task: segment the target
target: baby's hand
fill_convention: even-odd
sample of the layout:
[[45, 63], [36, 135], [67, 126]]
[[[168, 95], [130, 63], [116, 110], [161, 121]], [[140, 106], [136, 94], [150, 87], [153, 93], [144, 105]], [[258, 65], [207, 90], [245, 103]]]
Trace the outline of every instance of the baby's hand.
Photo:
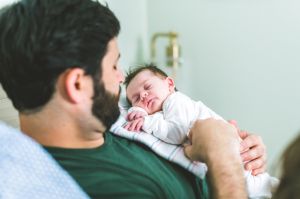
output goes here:
[[132, 121], [137, 119], [142, 118], [147, 115], [146, 114], [146, 113], [139, 111], [133, 111], [129, 113], [128, 113], [126, 117], [127, 121]]
[[127, 123], [124, 127], [126, 130], [133, 131], [140, 131], [142, 128], [144, 122], [144, 118], [142, 117], [139, 118], [128, 122]]

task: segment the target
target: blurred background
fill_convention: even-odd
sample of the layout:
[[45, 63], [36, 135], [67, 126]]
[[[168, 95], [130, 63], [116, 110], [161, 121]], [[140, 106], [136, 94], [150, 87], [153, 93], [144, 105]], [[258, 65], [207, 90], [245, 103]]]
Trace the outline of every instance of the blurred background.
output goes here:
[[[220, 115], [227, 119], [235, 119], [241, 128], [260, 135], [267, 147], [269, 166], [270, 172], [273, 173], [272, 168], [278, 164], [278, 159], [284, 148], [298, 133], [300, 129], [300, 113], [299, 109], [300, 101], [300, 55], [300, 1], [292, 0], [192, 0], [128, 0], [124, 1], [116, 0], [100, 1], [106, 2], [121, 21], [121, 32], [119, 36], [119, 45], [121, 52], [120, 65], [125, 72], [132, 67], [152, 61], [151, 56], [151, 40], [155, 34], [174, 32], [178, 34], [177, 43], [180, 48], [180, 65], [176, 69], [167, 66], [165, 48], [171, 42], [168, 37], [157, 38], [155, 45], [156, 55], [155, 60], [159, 67], [171, 74], [177, 73], [175, 79], [177, 88], [191, 97], [195, 100], [200, 100]], [[4, 93], [0, 88], [0, 119], [18, 127], [17, 115]], [[1, 7], [13, 1], [11, 0], [0, 0]]]

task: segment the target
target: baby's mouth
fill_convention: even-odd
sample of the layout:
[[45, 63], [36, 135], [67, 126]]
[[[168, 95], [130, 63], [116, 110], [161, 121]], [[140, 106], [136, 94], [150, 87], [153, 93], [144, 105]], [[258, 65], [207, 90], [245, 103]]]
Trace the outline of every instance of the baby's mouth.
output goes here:
[[154, 98], [152, 98], [148, 100], [147, 103], [147, 108], [151, 107], [152, 104], [154, 100], [152, 99]]

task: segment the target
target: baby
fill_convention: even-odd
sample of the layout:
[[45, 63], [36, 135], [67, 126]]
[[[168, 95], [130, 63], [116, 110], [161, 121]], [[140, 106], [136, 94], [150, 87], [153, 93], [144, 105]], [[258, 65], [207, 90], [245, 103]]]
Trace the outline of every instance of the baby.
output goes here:
[[[127, 76], [125, 81], [127, 98], [132, 107], [128, 110], [126, 129], [130, 131], [138, 131], [142, 130], [168, 143], [175, 144], [183, 144], [188, 138], [189, 130], [197, 119], [202, 119], [213, 118], [223, 120], [225, 123], [225, 120], [199, 101], [195, 101], [180, 92], [176, 91], [175, 85], [173, 79], [167, 76], [168, 75], [158, 68], [150, 65], [138, 68], [132, 72]], [[277, 179], [272, 177], [265, 173], [255, 176], [251, 175], [251, 172], [245, 172], [247, 184], [248, 194], [250, 198], [271, 198], [271, 192], [278, 183]]]

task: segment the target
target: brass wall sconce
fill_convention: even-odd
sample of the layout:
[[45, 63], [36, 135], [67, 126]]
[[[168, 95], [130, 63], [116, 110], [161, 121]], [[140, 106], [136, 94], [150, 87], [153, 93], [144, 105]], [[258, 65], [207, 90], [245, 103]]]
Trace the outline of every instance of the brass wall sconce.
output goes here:
[[180, 56], [181, 52], [180, 51], [180, 47], [178, 43], [178, 34], [175, 32], [169, 32], [165, 33], [156, 33], [152, 36], [151, 43], [151, 60], [154, 64], [156, 61], [156, 43], [157, 39], [161, 37], [165, 37], [169, 39], [169, 43], [167, 47], [166, 48], [166, 65], [175, 69], [176, 68], [181, 65]]

